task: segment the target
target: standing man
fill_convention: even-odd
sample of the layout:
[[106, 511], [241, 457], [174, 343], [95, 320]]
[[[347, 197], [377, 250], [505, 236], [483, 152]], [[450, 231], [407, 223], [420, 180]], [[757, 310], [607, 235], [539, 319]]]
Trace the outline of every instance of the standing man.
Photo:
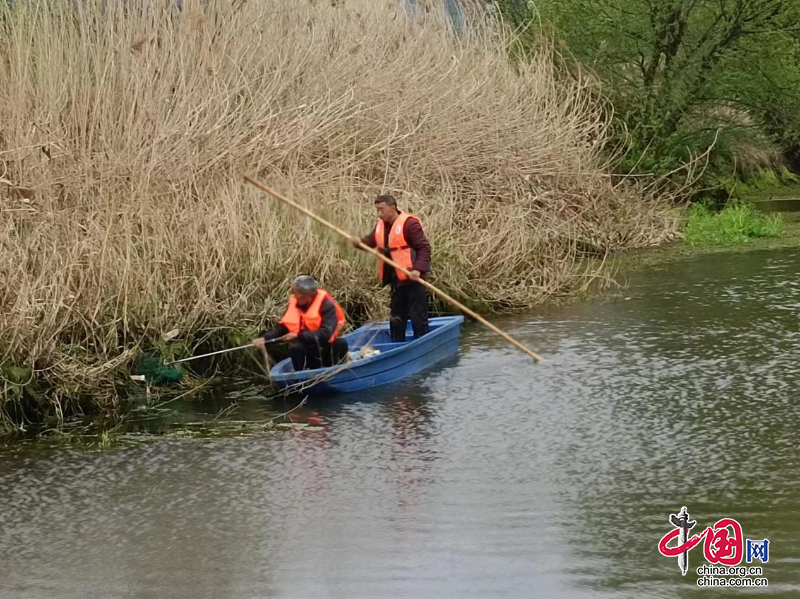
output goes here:
[[263, 333], [251, 343], [256, 347], [265, 347], [265, 342], [278, 339], [291, 343], [290, 354], [294, 371], [327, 367], [343, 362], [347, 358], [348, 346], [347, 340], [337, 337], [346, 320], [345, 313], [329, 293], [319, 287], [317, 282], [310, 276], [300, 276], [294, 281], [286, 312], [274, 329]]
[[378, 195], [375, 201], [378, 219], [372, 232], [360, 240], [354, 238], [351, 243], [358, 248], [358, 241], [372, 248], [376, 248], [393, 261], [411, 272], [410, 278], [404, 273], [379, 260], [378, 267], [378, 276], [384, 286], [391, 286], [391, 310], [390, 327], [392, 342], [405, 342], [407, 321], [410, 317], [415, 340], [428, 332], [428, 320], [427, 289], [418, 281], [430, 271], [431, 255], [431, 246], [425, 235], [419, 218], [409, 213], [404, 213], [399, 210], [395, 198], [390, 195]]

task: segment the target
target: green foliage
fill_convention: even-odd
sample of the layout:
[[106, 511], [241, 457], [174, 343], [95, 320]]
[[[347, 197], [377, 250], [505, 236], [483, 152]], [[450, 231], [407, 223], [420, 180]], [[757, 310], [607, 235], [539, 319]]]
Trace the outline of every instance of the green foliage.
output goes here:
[[5, 390], [8, 396], [17, 400], [28, 398], [39, 401], [44, 400], [36, 378], [33, 374], [32, 368], [25, 366], [21, 366], [7, 365], [2, 368], [2, 376], [5, 382]]
[[776, 187], [781, 184], [779, 173], [774, 170], [770, 169], [768, 170], [761, 170], [748, 176], [745, 180], [746, 185], [753, 190], [759, 191]]
[[515, 62], [525, 62], [542, 39], [541, 32], [538, 27], [539, 23], [536, 10], [533, 2], [529, 0], [491, 0], [491, 2], [503, 20], [515, 33], [514, 41], [509, 49], [510, 58]]
[[191, 348], [186, 342], [180, 341], [166, 340], [162, 338], [154, 341], [153, 344], [154, 349], [162, 356], [165, 361], [171, 361], [191, 356]]
[[10, 383], [18, 385], [25, 385], [31, 380], [32, 374], [32, 370], [30, 367], [8, 366], [3, 368], [3, 375]]
[[114, 440], [110, 431], [102, 431], [102, 432], [98, 441], [98, 448], [104, 450], [111, 448], [114, 444]]
[[739, 98], [746, 103], [748, 111], [755, 116], [765, 132], [790, 155], [800, 155], [800, 96], [797, 92], [800, 87], [800, 46], [796, 24], [793, 29], [772, 31], [744, 40], [740, 48], [733, 52], [721, 63], [720, 72], [717, 79], [720, 93], [733, 98]]
[[227, 332], [227, 342], [232, 346], [238, 346], [245, 345], [253, 339], [258, 336], [259, 330], [254, 326], [245, 326], [235, 329], [229, 329]]
[[694, 204], [689, 213], [688, 223], [685, 240], [689, 245], [729, 245], [747, 243], [750, 238], [781, 237], [784, 232], [784, 224], [782, 216], [778, 214], [764, 215], [758, 212], [752, 204], [738, 203], [726, 206], [722, 211], [716, 212], [705, 203]]
[[536, 11], [534, 2], [527, 0], [494, 0], [493, 3], [505, 20], [516, 29], [523, 29], [529, 26], [535, 19], [536, 15]]
[[553, 35], [577, 61], [599, 76], [621, 122], [619, 140], [628, 153], [620, 167], [627, 172], [663, 174], [674, 170], [713, 146], [709, 174], [740, 173], [775, 165], [775, 147], [800, 159], [800, 44], [798, 40], [800, 4], [797, 0], [576, 0], [538, 0], [534, 16], [532, 4], [523, 0], [494, 0], [496, 5], [512, 25], [535, 22], [539, 16], [545, 31]]
[[728, 175], [720, 176], [713, 179], [712, 186], [724, 190], [729, 197], [740, 198], [763, 195], [764, 192], [782, 187], [800, 184], [800, 177], [790, 172], [784, 165], [776, 169], [760, 169], [748, 175], [743, 179]]
[[787, 185], [793, 185], [800, 184], [800, 176], [790, 172], [785, 166], [781, 166], [779, 170], [779, 177], [782, 184]]

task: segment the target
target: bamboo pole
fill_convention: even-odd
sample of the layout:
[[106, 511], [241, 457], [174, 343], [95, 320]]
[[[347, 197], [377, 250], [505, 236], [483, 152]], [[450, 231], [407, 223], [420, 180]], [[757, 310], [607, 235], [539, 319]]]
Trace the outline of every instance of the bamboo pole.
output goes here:
[[[366, 245], [356, 237], [349, 234], [335, 225], [316, 215], [306, 208], [289, 199], [249, 176], [245, 175], [244, 179], [249, 183], [284, 203], [298, 210], [307, 216], [351, 242], [357, 242], [359, 248], [372, 254], [390, 266], [399, 270], [410, 277], [412, 273], [378, 251]], [[531, 357], [537, 363], [542, 361], [541, 357], [518, 341], [492, 324], [451, 296], [420, 277], [418, 282], [434, 293], [473, 318]]]

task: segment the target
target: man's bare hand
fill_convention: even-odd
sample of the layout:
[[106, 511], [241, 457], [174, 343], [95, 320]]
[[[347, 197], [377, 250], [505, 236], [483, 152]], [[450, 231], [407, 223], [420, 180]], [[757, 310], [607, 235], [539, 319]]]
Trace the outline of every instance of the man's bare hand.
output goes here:
[[350, 241], [354, 248], [360, 249], [361, 240], [357, 237], [352, 237], [351, 236]]
[[257, 348], [261, 348], [265, 347], [265, 341], [263, 337], [259, 337], [257, 338], [252, 340], [252, 345]]
[[287, 342], [291, 342], [296, 340], [298, 336], [294, 333], [288, 333], [280, 339]]
[[421, 272], [417, 270], [412, 270], [410, 273], [410, 278], [412, 281], [419, 282], [421, 274]]

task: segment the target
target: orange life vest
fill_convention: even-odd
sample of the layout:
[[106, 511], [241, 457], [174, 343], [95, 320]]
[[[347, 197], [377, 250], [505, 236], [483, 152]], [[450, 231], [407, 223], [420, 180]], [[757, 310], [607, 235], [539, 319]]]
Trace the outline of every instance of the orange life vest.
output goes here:
[[330, 299], [333, 303], [335, 307], [337, 319], [337, 326], [328, 342], [333, 342], [338, 336], [340, 329], [344, 326], [346, 319], [343, 309], [339, 305], [328, 292], [322, 289], [318, 289], [315, 298], [305, 312], [300, 309], [293, 294], [290, 296], [288, 308], [280, 321], [291, 333], [298, 334], [305, 329], [313, 332], [319, 330], [322, 324], [321, 307], [325, 299]]
[[[389, 256], [394, 262], [410, 271], [413, 270], [413, 261], [412, 248], [407, 244], [404, 233], [405, 222], [410, 218], [416, 219], [422, 226], [419, 218], [408, 213], [401, 213], [391, 226], [388, 239]], [[383, 251], [385, 247], [384, 239], [385, 239], [384, 221], [379, 218], [374, 231], [376, 245], [379, 250]], [[384, 271], [385, 263], [379, 259], [378, 270], [378, 276], [382, 282]], [[395, 274], [398, 281], [404, 281], [408, 279], [407, 275], [401, 271], [395, 269]]]

